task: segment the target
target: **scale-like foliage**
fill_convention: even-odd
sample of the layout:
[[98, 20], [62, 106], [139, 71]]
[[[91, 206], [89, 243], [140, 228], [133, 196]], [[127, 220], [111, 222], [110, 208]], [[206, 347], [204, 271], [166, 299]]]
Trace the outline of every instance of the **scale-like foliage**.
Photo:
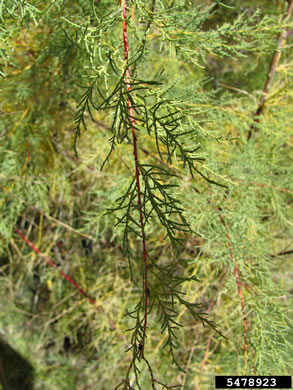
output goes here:
[[[1, 302], [0, 335], [9, 339], [36, 365], [36, 388], [169, 389], [180, 387], [206, 390], [213, 387], [211, 374], [288, 374], [293, 363], [290, 351], [292, 319], [288, 308], [292, 298], [290, 265], [292, 226], [292, 159], [290, 155], [292, 115], [291, 1], [218, 1], [176, 0], [94, 1], [80, 0], [30, 1], [0, 0], [0, 162], [1, 166], [0, 279], [1, 296], [10, 298]], [[170, 370], [170, 359], [182, 371]]]

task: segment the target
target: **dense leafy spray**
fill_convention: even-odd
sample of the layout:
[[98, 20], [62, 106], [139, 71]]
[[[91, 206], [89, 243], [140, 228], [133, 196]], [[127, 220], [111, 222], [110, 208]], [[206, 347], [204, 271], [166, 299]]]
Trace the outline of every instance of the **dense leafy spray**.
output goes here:
[[[48, 388], [90, 387], [126, 389], [212, 388], [210, 376], [216, 374], [287, 374], [291, 364], [288, 307], [291, 297], [289, 287], [292, 277], [286, 270], [292, 251], [288, 241], [292, 235], [292, 159], [289, 155], [292, 93], [292, 62], [290, 33], [292, 1], [260, 2], [210, 1], [205, 2], [181, 0], [175, 1], [34, 1], [2, 0], [0, 4], [0, 92], [2, 96], [0, 109], [1, 213], [0, 229], [1, 251], [1, 292], [10, 298], [1, 315], [0, 331], [13, 336], [15, 342], [33, 360], [35, 347], [41, 352], [34, 362], [41, 387], [44, 382]], [[70, 367], [75, 364], [85, 367], [73, 374]], [[57, 371], [45, 362], [52, 355]], [[19, 318], [10, 325], [7, 319], [16, 313]], [[62, 267], [59, 273], [49, 268], [42, 258], [54, 268]], [[178, 371], [169, 369], [170, 360], [178, 367]], [[29, 339], [31, 351], [23, 345], [25, 339]], [[110, 379], [109, 374], [109, 360], [114, 368]], [[73, 360], [69, 362], [65, 355], [70, 351]]]

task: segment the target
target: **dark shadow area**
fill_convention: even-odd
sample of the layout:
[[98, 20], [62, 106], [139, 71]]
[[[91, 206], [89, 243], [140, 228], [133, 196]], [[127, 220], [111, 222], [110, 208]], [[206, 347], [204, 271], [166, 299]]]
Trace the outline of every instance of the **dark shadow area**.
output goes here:
[[3, 390], [33, 390], [34, 386], [34, 371], [32, 365], [26, 360], [8, 344], [0, 338], [0, 382], [2, 385]]

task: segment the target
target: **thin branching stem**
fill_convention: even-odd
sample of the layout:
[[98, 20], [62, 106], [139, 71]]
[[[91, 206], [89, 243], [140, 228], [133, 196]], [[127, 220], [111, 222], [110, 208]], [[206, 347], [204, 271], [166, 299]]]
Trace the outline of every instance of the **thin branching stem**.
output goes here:
[[143, 336], [141, 344], [142, 345], [142, 349], [141, 353], [144, 358], [144, 352], [146, 333], [147, 326], [148, 304], [148, 287], [147, 264], [147, 259], [146, 238], [144, 228], [144, 222], [142, 208], [142, 204], [140, 186], [140, 177], [139, 164], [137, 144], [137, 140], [135, 128], [135, 120], [133, 114], [133, 108], [131, 96], [130, 73], [128, 64], [129, 60], [128, 51], [129, 53], [129, 48], [127, 34], [126, 7], [126, 0], [121, 0], [122, 9], [123, 17], [123, 30], [124, 52], [126, 64], [125, 81], [129, 92], [128, 103], [129, 116], [132, 126], [133, 152], [135, 162], [136, 180], [136, 184], [138, 201], [138, 205], [140, 222], [142, 241], [143, 250], [144, 266], [144, 315]]
[[[27, 245], [31, 247], [31, 249], [46, 261], [52, 268], [57, 269], [59, 273], [62, 277], [79, 291], [84, 297], [88, 299], [91, 304], [95, 307], [98, 312], [105, 314], [101, 307], [96, 302], [84, 289], [80, 287], [78, 283], [76, 282], [68, 275], [61, 270], [58, 269], [56, 264], [48, 257], [44, 254], [25, 236], [19, 229], [15, 228], [15, 231]], [[126, 341], [125, 337], [118, 328], [116, 324], [109, 318], [108, 317], [108, 321], [111, 327], [115, 329], [120, 338]]]
[[241, 285], [241, 282], [235, 257], [233, 252], [232, 245], [232, 241], [225, 221], [220, 208], [217, 209], [219, 218], [224, 227], [225, 227], [229, 250], [231, 262], [234, 264], [234, 273], [236, 280], [239, 295], [243, 318], [243, 326], [244, 348], [244, 355], [245, 371], [247, 371], [247, 360], [248, 356], [247, 337], [247, 327], [246, 312], [244, 298]]
[[[279, 35], [277, 43], [277, 47], [274, 53], [266, 80], [265, 84], [259, 104], [257, 110], [255, 114], [255, 122], [259, 122], [259, 116], [262, 115], [266, 99], [272, 84], [273, 79], [281, 56], [281, 51], [287, 38], [291, 35], [291, 32], [287, 32], [286, 28], [284, 28]], [[293, 7], [293, 0], [288, 0], [288, 5], [287, 10], [283, 18], [284, 21], [288, 21], [291, 15]], [[251, 125], [248, 135], [248, 140], [251, 138], [252, 134], [256, 129], [255, 124]]]

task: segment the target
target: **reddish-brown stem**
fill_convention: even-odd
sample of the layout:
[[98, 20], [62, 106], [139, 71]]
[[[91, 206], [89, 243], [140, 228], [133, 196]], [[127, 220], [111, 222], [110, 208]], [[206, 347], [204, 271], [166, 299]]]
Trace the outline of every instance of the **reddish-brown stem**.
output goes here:
[[[142, 349], [141, 354], [144, 359], [144, 350], [146, 334], [147, 324], [148, 295], [148, 288], [147, 265], [147, 257], [146, 242], [146, 238], [144, 230], [144, 223], [142, 209], [142, 205], [140, 187], [140, 176], [138, 154], [137, 145], [137, 141], [135, 127], [135, 120], [133, 116], [133, 108], [132, 103], [130, 98], [128, 98], [128, 107], [130, 119], [132, 126], [133, 149], [133, 153], [135, 162], [136, 180], [137, 193], [138, 199], [138, 204], [140, 224], [142, 237], [143, 254], [144, 262], [144, 325], [143, 330]], [[130, 96], [131, 94], [130, 73], [128, 63], [128, 55], [129, 49], [127, 35], [126, 8], [126, 0], [121, 0], [122, 9], [123, 17], [123, 30], [124, 50], [124, 54], [127, 67], [125, 73], [125, 80], [129, 94]]]
[[287, 251], [283, 251], [279, 252], [276, 254], [271, 255], [271, 257], [275, 257], [285, 255], [292, 254], [293, 252], [293, 250], [289, 250]]
[[[258, 108], [256, 112], [254, 121], [257, 122], [259, 121], [259, 116], [262, 115], [266, 98], [271, 86], [273, 79], [274, 75], [276, 71], [279, 60], [281, 56], [281, 51], [280, 51], [283, 47], [284, 43], [291, 33], [288, 35], [287, 29], [283, 29], [278, 38], [277, 47], [272, 59], [267, 77], [261, 98]], [[293, 6], [293, 0], [288, 0], [288, 5], [286, 13], [284, 16], [283, 20], [286, 21], [289, 19], [292, 12]], [[248, 140], [251, 138], [252, 132], [256, 130], [254, 123], [250, 128], [248, 135]]]
[[[71, 278], [61, 270], [57, 268], [57, 265], [49, 258], [40, 251], [22, 232], [16, 228], [15, 231], [34, 251], [36, 253], [40, 256], [53, 268], [58, 270], [62, 277], [72, 285], [85, 297], [89, 300], [92, 305], [94, 305], [97, 310], [98, 311], [102, 313], [104, 311], [98, 305], [94, 299], [85, 291]], [[108, 321], [110, 325], [114, 328], [122, 339], [126, 341], [124, 336], [119, 330], [114, 322], [109, 318], [108, 317]]]
[[218, 208], [218, 215], [221, 222], [225, 228], [226, 232], [226, 235], [228, 242], [230, 257], [230, 258], [234, 265], [234, 272], [236, 279], [237, 286], [242, 310], [243, 319], [244, 341], [244, 354], [245, 370], [247, 370], [247, 326], [245, 310], [245, 306], [244, 299], [242, 291], [240, 278], [236, 262], [236, 260], [233, 253], [232, 247], [232, 243], [231, 238], [229, 233], [224, 219]]
[[[49, 258], [45, 255], [18, 229], [15, 229], [16, 233], [40, 256], [53, 268], [57, 269], [57, 265]], [[58, 269], [58, 271], [62, 276], [62, 277], [70, 283], [85, 297], [98, 309], [96, 310], [100, 310], [100, 309], [96, 304], [95, 300], [86, 293], [76, 282], [61, 270]]]

